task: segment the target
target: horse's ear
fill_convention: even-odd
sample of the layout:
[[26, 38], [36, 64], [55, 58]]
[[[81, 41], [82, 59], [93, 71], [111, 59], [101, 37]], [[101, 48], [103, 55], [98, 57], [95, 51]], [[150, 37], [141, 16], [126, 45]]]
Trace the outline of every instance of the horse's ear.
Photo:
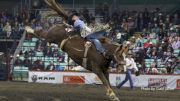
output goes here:
[[115, 54], [121, 54], [123, 46], [124, 45], [119, 45], [121, 46], [118, 46], [115, 52]]

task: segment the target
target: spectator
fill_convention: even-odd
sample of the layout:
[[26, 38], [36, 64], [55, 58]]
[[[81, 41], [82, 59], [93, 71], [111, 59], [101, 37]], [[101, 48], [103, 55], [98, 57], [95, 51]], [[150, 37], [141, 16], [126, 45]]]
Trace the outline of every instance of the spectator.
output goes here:
[[151, 43], [149, 39], [146, 43], [145, 41], [143, 48], [144, 46], [144, 49], [148, 49], [147, 48], [152, 45], [152, 41]]
[[152, 32], [150, 36], [150, 38], [154, 39], [158, 37], [157, 36], [161, 35], [160, 34], [160, 29], [156, 23], [154, 26], [154, 28], [152, 28]]
[[55, 70], [55, 66], [52, 60], [48, 66], [47, 66], [46, 70]]
[[132, 36], [134, 32], [134, 29], [135, 25], [133, 20], [130, 16], [128, 19], [128, 33]]
[[23, 23], [19, 23], [18, 28], [19, 26], [19, 32], [22, 33], [23, 33], [24, 29], [24, 24]]
[[161, 74], [167, 74], [167, 69], [166, 68], [162, 68], [161, 70]]
[[34, 61], [32, 69], [33, 70], [41, 71], [44, 70], [44, 65], [42, 61], [41, 60], [37, 60], [35, 61]]
[[29, 53], [31, 57], [34, 57], [35, 56], [35, 52], [34, 49], [30, 49]]
[[134, 53], [137, 53], [143, 48], [141, 42], [140, 43], [140, 38], [138, 38], [135, 46], [133, 50]]
[[63, 63], [64, 61], [65, 63], [65, 54], [63, 53], [61, 53], [59, 57], [59, 62]]
[[59, 53], [58, 47], [55, 47], [54, 51], [53, 52], [53, 57], [59, 57], [60, 56]]
[[166, 69], [168, 74], [172, 74], [173, 72], [173, 67], [172, 69], [173, 63], [174, 63], [172, 59], [168, 59], [168, 60], [165, 64]]
[[39, 39], [36, 43], [36, 49], [37, 51], [41, 51], [41, 49], [42, 41], [40, 40]]
[[143, 27], [144, 28], [143, 24], [144, 20], [143, 22], [143, 17], [142, 13], [137, 13], [135, 21], [136, 23], [136, 27], [137, 31], [142, 31]]
[[154, 63], [152, 63], [150, 67], [149, 69], [148, 67], [147, 73], [150, 74], [157, 74], [158, 72], [157, 67], [156, 69], [156, 64]]
[[25, 58], [23, 62], [24, 66], [27, 67], [31, 67], [31, 61], [27, 58]]
[[3, 30], [6, 34], [6, 37], [9, 38], [10, 38], [12, 30], [11, 26], [9, 22], [7, 22], [3, 29]]
[[167, 37], [167, 33], [164, 32], [165, 29], [160, 29], [160, 31], [159, 36], [158, 36], [161, 41], [164, 37]]
[[83, 17], [84, 17], [86, 22], [89, 24], [90, 22], [89, 10], [85, 7], [84, 6], [82, 13]]
[[43, 29], [40, 23], [41, 22], [38, 22], [35, 28], [35, 30], [42, 30]]
[[149, 12], [147, 8], [145, 8], [142, 15], [143, 21], [142, 20], [143, 24], [142, 23], [144, 29], [145, 28], [148, 26], [149, 18]]
[[162, 47], [159, 47], [157, 53], [157, 57], [158, 59], [162, 59], [163, 55]]
[[123, 19], [121, 27], [123, 28], [125, 32], [128, 32], [128, 24], [126, 20], [127, 19]]
[[157, 59], [157, 52], [156, 47], [153, 47], [153, 48], [150, 54], [151, 59]]
[[48, 47], [47, 51], [46, 55], [47, 53], [47, 56], [52, 57], [53, 55], [52, 47], [50, 47], [52, 46]]
[[[13, 34], [13, 38], [17, 36], [21, 36], [19, 35], [19, 26], [18, 26], [18, 22], [16, 20], [13, 28], [13, 33], [12, 33]], [[17, 19], [16, 19], [17, 20]]]
[[178, 37], [176, 37], [174, 41], [172, 43], [172, 48], [175, 49], [180, 49], [180, 38]]
[[180, 55], [175, 62], [173, 66], [173, 67], [174, 72], [173, 70], [174, 74], [180, 74]]
[[27, 58], [29, 58], [29, 52], [27, 51], [24, 52], [24, 57]]
[[180, 24], [180, 20], [177, 13], [175, 14], [174, 15], [173, 24], [176, 25]]
[[17, 54], [15, 62], [15, 66], [22, 66], [22, 60], [19, 58], [19, 54]]
[[7, 22], [8, 18], [5, 12], [3, 12], [1, 13], [2, 19], [2, 23], [3, 23]]
[[95, 18], [92, 13], [90, 13], [89, 18], [91, 22], [92, 24], [94, 20], [95, 22]]

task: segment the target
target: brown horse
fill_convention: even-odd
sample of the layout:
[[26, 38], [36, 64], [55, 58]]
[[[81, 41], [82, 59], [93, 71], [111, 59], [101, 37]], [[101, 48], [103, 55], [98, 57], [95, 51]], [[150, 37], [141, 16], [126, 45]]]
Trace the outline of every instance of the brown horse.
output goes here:
[[[123, 66], [123, 64], [121, 64], [122, 60], [124, 59], [122, 54], [126, 52], [127, 52], [128, 48], [126, 45], [116, 45], [106, 40], [109, 40], [106, 38], [101, 38], [102, 43], [106, 50], [107, 50], [107, 55], [110, 57], [107, 59], [97, 51], [94, 45], [91, 45], [88, 50], [87, 52], [87, 56], [85, 57], [84, 56], [85, 49], [85, 45], [87, 41], [79, 36], [80, 35], [79, 31], [75, 31], [67, 32], [66, 30], [67, 26], [65, 24], [61, 24], [59, 25], [55, 25], [48, 30], [49, 31], [37, 30], [33, 30], [32, 28], [28, 27], [25, 28], [26, 31], [35, 35], [46, 40], [47, 42], [51, 43], [55, 43], [59, 45], [62, 49], [63, 51], [67, 53], [70, 58], [75, 62], [80, 65], [83, 66], [83, 58], [85, 58], [87, 59], [86, 68], [86, 69], [91, 71], [95, 73], [100, 79], [104, 85], [107, 91], [107, 93], [106, 93], [110, 98], [113, 101], [120, 101], [119, 99], [111, 88], [109, 81], [109, 77], [108, 68], [112, 60], [113, 60], [118, 64], [118, 68], [122, 68]], [[67, 16], [62, 11], [61, 6], [59, 7], [55, 0], [45, 0], [46, 4], [47, 4], [60, 15], [64, 17], [66, 19]]]

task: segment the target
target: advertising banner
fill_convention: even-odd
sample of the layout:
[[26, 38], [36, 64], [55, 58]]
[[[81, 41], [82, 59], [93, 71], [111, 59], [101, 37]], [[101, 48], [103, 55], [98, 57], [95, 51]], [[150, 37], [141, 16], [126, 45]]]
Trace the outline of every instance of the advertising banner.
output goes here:
[[85, 84], [85, 77], [83, 76], [69, 76], [63, 75], [63, 83], [72, 84]]
[[59, 74], [61, 73], [55, 72], [29, 72], [29, 77], [28, 81], [30, 82], [39, 83], [56, 83], [60, 82], [60, 75]]
[[[42, 72], [30, 71], [29, 74], [29, 82], [40, 83], [52, 83], [63, 84], [61, 83], [70, 84], [102, 84], [101, 80], [93, 73], [85, 72]], [[135, 87], [140, 87], [145, 90], [152, 89], [160, 90], [163, 89], [180, 89], [180, 75], [142, 75], [138, 76], [132, 75], [133, 83]], [[109, 75], [109, 78], [111, 86], [116, 86], [125, 79], [125, 74], [113, 74], [113, 73]], [[129, 81], [124, 84], [124, 87], [128, 87], [130, 86]]]
[[[179, 81], [180, 77], [180, 75], [142, 75], [138, 76], [132, 75], [132, 77], [133, 83], [135, 87], [141, 87], [143, 89], [150, 89], [152, 88], [161, 90], [159, 89], [179, 89], [180, 87]], [[125, 76], [125, 74], [110, 74], [110, 83], [112, 86], [116, 86], [121, 82], [124, 80]], [[129, 87], [130, 86], [129, 81], [124, 84], [125, 87]]]

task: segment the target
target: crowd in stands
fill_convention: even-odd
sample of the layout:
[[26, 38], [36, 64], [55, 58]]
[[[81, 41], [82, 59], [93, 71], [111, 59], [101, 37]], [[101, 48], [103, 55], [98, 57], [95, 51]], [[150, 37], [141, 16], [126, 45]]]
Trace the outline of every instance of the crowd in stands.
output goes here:
[[7, 38], [10, 39], [20, 39], [22, 35], [24, 28], [24, 22], [27, 17], [26, 18], [26, 14], [25, 12], [21, 14], [17, 13], [14, 17], [11, 13], [10, 15], [5, 9], [4, 11], [0, 13], [1, 14], [0, 17], [0, 38], [3, 39]]
[[[121, 44], [126, 40], [130, 40], [132, 43], [130, 49], [134, 54], [134, 57], [141, 72], [147, 74], [165, 74], [169, 73], [170, 74], [174, 73], [179, 74], [180, 72], [180, 63], [179, 65], [180, 59], [180, 32], [179, 28], [180, 20], [180, 15], [177, 13], [173, 14], [169, 14], [166, 12], [162, 12], [158, 7], [154, 11], [150, 11], [146, 8], [142, 11], [130, 11], [126, 10], [121, 12], [122, 11], [115, 10], [114, 12], [110, 12], [107, 4], [103, 5], [98, 5], [95, 10], [95, 15], [90, 13], [87, 8], [83, 8], [82, 10], [78, 11], [74, 10], [67, 14], [71, 14], [74, 12], [78, 12], [80, 17], [88, 24], [92, 24], [96, 22], [96, 16], [101, 16], [100, 22], [104, 23], [108, 23], [113, 24], [112, 30], [106, 36], [117, 42]], [[64, 53], [57, 51], [60, 50], [56, 47], [53, 47], [53, 51], [51, 46], [47, 47], [47, 43], [41, 42], [43, 41], [37, 39], [35, 49], [31, 49], [27, 51], [21, 51], [15, 62], [15, 65], [20, 65], [29, 66], [31, 70], [54, 70], [56, 67], [52, 60], [48, 65], [44, 66], [45, 62], [41, 60], [37, 60], [32, 63], [30, 57], [34, 57], [36, 52], [43, 52], [43, 57], [58, 57], [59, 61], [64, 61]], [[0, 25], [1, 32], [5, 30], [7, 37], [11, 36], [12, 32], [16, 31], [21, 32], [23, 28], [22, 26], [24, 25], [23, 20], [27, 20], [24, 18], [27, 14], [23, 14], [23, 16], [18, 15], [14, 17], [8, 16], [3, 11], [0, 17], [1, 19]], [[37, 18], [30, 20], [31, 26], [35, 29], [47, 29], [51, 26], [59, 22], [59, 19], [49, 19], [51, 20]], [[32, 36], [27, 34], [26, 40], [31, 40]], [[23, 54], [24, 58], [22, 61], [19, 57]]]
[[[40, 71], [51, 70], [60, 70], [60, 69], [62, 66], [60, 67], [60, 63], [65, 63], [65, 53], [64, 53], [61, 51], [60, 50], [56, 45], [47, 46], [42, 44], [41, 40], [37, 40], [35, 45], [34, 48], [30, 48], [28, 45], [27, 49], [28, 48], [27, 50], [22, 49], [18, 55], [17, 53], [17, 55], [14, 66], [24, 66], [29, 68], [29, 70], [36, 70]], [[64, 65], [63, 65], [64, 68], [66, 66]]]

